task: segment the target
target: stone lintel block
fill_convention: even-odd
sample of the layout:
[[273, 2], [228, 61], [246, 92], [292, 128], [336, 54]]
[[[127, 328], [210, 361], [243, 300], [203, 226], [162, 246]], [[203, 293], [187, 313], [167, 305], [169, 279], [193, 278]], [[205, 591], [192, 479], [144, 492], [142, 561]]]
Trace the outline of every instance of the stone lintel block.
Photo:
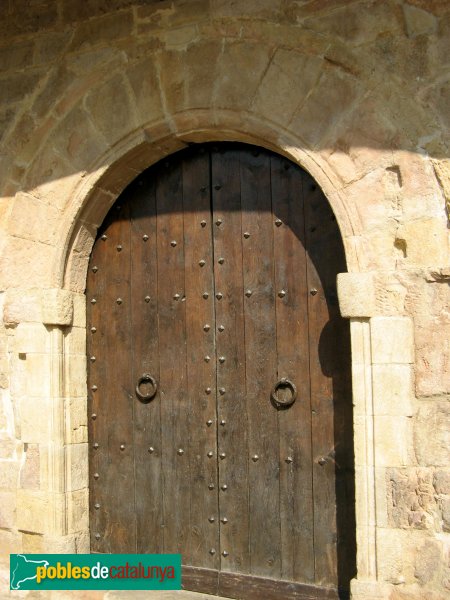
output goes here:
[[73, 301], [72, 292], [65, 290], [56, 288], [46, 289], [25, 289], [16, 288], [6, 290], [3, 319], [6, 324], [16, 324], [24, 322], [33, 322], [42, 323], [48, 325], [55, 325], [64, 326], [71, 325], [73, 320]]
[[64, 326], [71, 325], [73, 320], [73, 301], [72, 294], [69, 290], [55, 289], [51, 289], [47, 290], [43, 290], [41, 302], [42, 304], [42, 323], [49, 325], [57, 325]]
[[404, 364], [410, 364], [414, 362], [414, 340], [412, 320], [408, 317], [383, 317], [373, 317], [370, 322], [371, 332], [371, 342], [372, 364], [387, 364], [391, 363]]
[[371, 317], [376, 314], [375, 289], [373, 273], [341, 273], [337, 275], [337, 287], [340, 311], [343, 317], [350, 318], [358, 318]]
[[373, 400], [374, 414], [377, 415], [405, 416], [409, 417], [413, 415], [413, 370], [411, 365], [407, 364], [375, 364], [373, 367]]

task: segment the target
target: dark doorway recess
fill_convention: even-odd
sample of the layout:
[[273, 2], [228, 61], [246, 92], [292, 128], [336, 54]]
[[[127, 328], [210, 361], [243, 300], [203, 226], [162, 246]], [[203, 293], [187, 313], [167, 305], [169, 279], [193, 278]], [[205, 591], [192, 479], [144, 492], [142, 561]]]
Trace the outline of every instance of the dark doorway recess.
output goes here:
[[336, 274], [346, 270], [341, 234], [328, 202], [310, 175], [284, 158], [263, 149], [240, 143], [196, 145], [165, 159], [141, 174], [119, 197], [99, 231], [91, 256], [87, 285], [88, 327], [91, 550], [95, 552], [150, 553], [169, 552], [182, 553], [184, 587], [234, 598], [345, 598], [355, 569], [354, 473], [349, 325], [339, 314], [336, 292]]

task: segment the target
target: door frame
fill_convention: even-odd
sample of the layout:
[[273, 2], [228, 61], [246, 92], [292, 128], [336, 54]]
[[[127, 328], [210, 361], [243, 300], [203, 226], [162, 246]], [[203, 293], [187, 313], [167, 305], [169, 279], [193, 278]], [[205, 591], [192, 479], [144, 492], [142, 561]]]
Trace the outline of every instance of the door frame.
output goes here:
[[[369, 248], [358, 246], [362, 227], [354, 211], [347, 203], [340, 173], [344, 167], [318, 152], [308, 150], [300, 140], [268, 123], [251, 118], [244, 127], [237, 115], [218, 110], [193, 111], [188, 110], [131, 134], [99, 158], [97, 169], [79, 179], [71, 192], [72, 201], [60, 229], [58, 251], [54, 264], [52, 280], [48, 288], [20, 298], [36, 308], [36, 327], [42, 335], [42, 341], [33, 343], [33, 349], [37, 347], [44, 358], [36, 381], [48, 390], [49, 406], [46, 414], [48, 423], [40, 438], [46, 446], [45, 475], [39, 498], [32, 498], [36, 511], [31, 511], [33, 528], [24, 521], [20, 528], [45, 534], [48, 548], [63, 549], [67, 552], [89, 552], [88, 489], [83, 473], [87, 473], [87, 442], [76, 432], [87, 423], [86, 398], [86, 361], [83, 347], [86, 331], [85, 300], [84, 293], [88, 261], [97, 228], [120, 193], [137, 174], [152, 164], [191, 143], [214, 141], [240, 141], [265, 147], [286, 157], [310, 173], [330, 202], [341, 232], [349, 273], [341, 275], [338, 290], [341, 312], [351, 320], [353, 400], [354, 408], [354, 439], [356, 476], [357, 578], [352, 581], [352, 593], [364, 595], [380, 589], [377, 564], [377, 529], [385, 526], [385, 482], [376, 477], [376, 463], [380, 456], [375, 446], [375, 420], [373, 395], [374, 367], [381, 359], [385, 367], [395, 368], [400, 362], [411, 366], [414, 349], [410, 318], [374, 316], [375, 295], [370, 267], [372, 262]], [[401, 335], [404, 343], [401, 358], [391, 350], [386, 356], [373, 359], [370, 348], [378, 335], [389, 332]], [[30, 322], [20, 322], [17, 333], [17, 352], [30, 352], [29, 334]], [[40, 518], [43, 501], [46, 507], [45, 519]]]

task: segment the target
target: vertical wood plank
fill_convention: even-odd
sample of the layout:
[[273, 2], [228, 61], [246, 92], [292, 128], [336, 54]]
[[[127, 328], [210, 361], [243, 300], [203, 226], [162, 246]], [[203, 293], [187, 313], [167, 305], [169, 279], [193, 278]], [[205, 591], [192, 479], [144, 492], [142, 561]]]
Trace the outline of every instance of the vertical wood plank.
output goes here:
[[[119, 547], [124, 552], [136, 552], [135, 522], [134, 467], [132, 385], [130, 374], [132, 361], [130, 326], [130, 228], [127, 198], [123, 197], [114, 207], [111, 221], [104, 231], [106, 239], [98, 238], [96, 242], [98, 249], [96, 256], [100, 273], [103, 268], [107, 272], [102, 291], [102, 296], [95, 304], [94, 312], [90, 312], [88, 318], [92, 323], [98, 322], [95, 338], [98, 350], [94, 362], [89, 356], [90, 366], [89, 383], [99, 386], [96, 393], [97, 415], [92, 432], [91, 447], [96, 456], [93, 462], [99, 477], [94, 486], [94, 510], [98, 515], [98, 531], [94, 533], [93, 551], [114, 552]], [[102, 368], [97, 373], [97, 365], [103, 364]]]
[[[246, 366], [246, 394], [248, 417], [249, 455], [258, 459], [249, 458], [249, 494], [251, 573], [277, 578], [281, 575], [280, 538], [279, 463], [278, 420], [277, 411], [270, 402], [270, 392], [277, 379], [273, 245], [272, 216], [270, 186], [270, 161], [267, 153], [244, 149], [241, 153], [240, 167], [243, 241], [243, 264], [244, 294], [252, 293], [244, 298]], [[247, 232], [251, 235], [245, 238]]]
[[[220, 486], [227, 485], [227, 490], [219, 489], [220, 511], [220, 533], [221, 551], [229, 553], [221, 559], [221, 570], [250, 573], [249, 534], [247, 414], [245, 370], [245, 341], [243, 337], [244, 328], [241, 213], [239, 168], [241, 152], [228, 148], [225, 152], [212, 151], [212, 176], [215, 292], [223, 295], [215, 300], [216, 313], [217, 381], [218, 451], [223, 456], [218, 458]], [[224, 357], [226, 362], [220, 363], [219, 358]]]
[[311, 418], [309, 372], [309, 354], [304, 213], [302, 190], [302, 171], [279, 156], [272, 155], [271, 160], [271, 179], [273, 216], [272, 221], [274, 244], [278, 378], [287, 377], [296, 385], [298, 396], [296, 402], [288, 408], [278, 412], [280, 453], [280, 501], [282, 578], [295, 581], [314, 582], [314, 553], [311, 448]]
[[[338, 329], [334, 332], [336, 320], [340, 320], [335, 286], [336, 274], [346, 269], [342, 249], [331, 209], [321, 191], [309, 175], [304, 173], [304, 185], [308, 262], [310, 360], [311, 392], [313, 415], [313, 470], [316, 584], [337, 583], [338, 575], [337, 534], [336, 461], [336, 444], [340, 443], [335, 428], [335, 410], [337, 409], [339, 392], [335, 387], [336, 368], [340, 360], [339, 354], [349, 352], [347, 347], [339, 348]], [[345, 400], [351, 405], [351, 397]]]
[[175, 159], [164, 161], [156, 186], [157, 222], [158, 291], [158, 324], [160, 359], [160, 390], [162, 445], [162, 456], [164, 520], [162, 525], [164, 532], [164, 551], [168, 553], [182, 553], [182, 562], [190, 562], [190, 557], [186, 554], [189, 547], [190, 519], [190, 472], [189, 468], [190, 446], [190, 426], [189, 403], [187, 395], [185, 311], [185, 269], [183, 219], [182, 174], [180, 162]]
[[[132, 381], [135, 386], [139, 378], [145, 373], [152, 375], [158, 383], [160, 379], [158, 324], [157, 242], [155, 183], [154, 169], [142, 175], [133, 185], [130, 191], [131, 249], [131, 335], [133, 352]], [[161, 433], [161, 402], [159, 392], [150, 402], [143, 402], [133, 393], [134, 419], [136, 518], [137, 552], [163, 552], [162, 512]], [[151, 393], [151, 385], [144, 385], [140, 388], [143, 393]]]
[[[201, 567], [218, 568], [220, 563], [219, 552], [217, 490], [216, 439], [216, 370], [215, 355], [213, 262], [210, 195], [210, 162], [208, 153], [186, 153], [182, 162], [184, 227], [187, 363], [187, 383], [186, 392], [191, 414], [189, 459], [190, 465], [191, 520], [188, 558], [183, 562]], [[205, 291], [209, 298], [202, 298]], [[209, 490], [211, 483], [215, 487]]]

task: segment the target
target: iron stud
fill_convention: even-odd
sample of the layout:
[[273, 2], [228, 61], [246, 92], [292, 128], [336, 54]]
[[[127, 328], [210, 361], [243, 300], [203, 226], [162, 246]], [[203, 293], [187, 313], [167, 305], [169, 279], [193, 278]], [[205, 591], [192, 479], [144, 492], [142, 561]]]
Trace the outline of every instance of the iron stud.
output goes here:
[[317, 294], [318, 290], [316, 288], [312, 288], [310, 291], [310, 294], [314, 296], [315, 295]]
[[253, 462], [257, 462], [259, 460], [259, 456], [256, 454], [252, 456], [252, 458]]
[[100, 508], [100, 504], [99, 503], [95, 503], [94, 506], [94, 508], [98, 510]]
[[95, 449], [98, 449], [99, 447], [99, 445], [96, 441], [93, 445], [94, 450]]
[[142, 238], [144, 242], [148, 241], [149, 237], [147, 234], [144, 234]]
[[221, 220], [220, 218], [216, 220], [216, 225], [219, 226], [222, 224], [222, 218]]
[[222, 426], [225, 426], [226, 425], [226, 421], [222, 419], [220, 422], [221, 427]]
[[222, 452], [219, 454], [219, 456], [221, 459], [225, 459], [226, 457], [226, 453]]
[[229, 521], [228, 520], [226, 517], [222, 517], [224, 518], [221, 518], [221, 522], [224, 524], [225, 524]]
[[290, 456], [288, 456], [285, 460], [286, 463], [291, 464], [293, 462], [293, 458]]
[[230, 554], [225, 550], [222, 552], [222, 554], [225, 558], [226, 557]]
[[104, 233], [101, 237], [101, 238], [104, 242], [107, 238], [107, 235], [105, 234]]
[[206, 221], [204, 220], [202, 220], [200, 224], [202, 225], [200, 226], [204, 228], [205, 226], [206, 228]]
[[211, 490], [215, 489], [214, 488], [214, 484], [212, 483], [211, 483], [208, 485], [208, 489]]
[[171, 242], [171, 246], [174, 247], [176, 247], [177, 243], [175, 240], [172, 240]]
[[123, 301], [121, 298], [117, 298], [116, 303], [119, 305], [121, 305]]
[[146, 295], [144, 299], [146, 303], [149, 303], [151, 299], [150, 296]]
[[92, 332], [90, 333], [95, 333], [97, 331], [96, 327], [91, 327], [90, 331]]
[[120, 449], [121, 451], [125, 450], [125, 445], [123, 444], [120, 445]]
[[201, 192], [206, 192], [207, 188], [206, 186], [202, 186], [200, 189]]
[[205, 392], [207, 395], [211, 394], [211, 388], [209, 387], [208, 386], [205, 390]]
[[150, 446], [148, 449], [148, 451], [150, 454], [154, 453], [154, 447]]
[[210, 326], [209, 324], [205, 324], [203, 328], [204, 331], [207, 332], [210, 330]]
[[250, 233], [248, 232], [244, 232], [244, 238], [248, 239], [250, 237]]
[[221, 324], [218, 328], [219, 331], [222, 332], [224, 331], [225, 327], [222, 325]]
[[286, 293], [286, 291], [284, 290], [280, 290], [278, 294], [279, 297], [281, 298], [285, 297]]
[[249, 289], [247, 289], [245, 293], [246, 298], [247, 297], [250, 297], [252, 295], [252, 291]]
[[118, 252], [121, 252], [122, 250], [122, 245], [117, 245], [116, 248]]
[[213, 547], [212, 550], [211, 548], [209, 552], [212, 556], [213, 555], [217, 552], [216, 551]]
[[211, 523], [215, 522], [215, 518], [214, 516], [210, 516], [208, 519], [209, 522]]
[[212, 425], [213, 422], [210, 418], [206, 423], [208, 427]]
[[202, 268], [206, 263], [207, 262], [203, 259], [199, 261], [199, 264]]
[[96, 361], [96, 357], [95, 356], [91, 356], [90, 359], [91, 362], [95, 362]]
[[175, 300], [179, 300], [181, 296], [179, 295], [181, 294], [176, 293], [175, 295], [174, 293], [173, 299]]
[[220, 292], [216, 294], [216, 298], [219, 300], [223, 298], [222, 292], [221, 294]]
[[325, 457], [321, 457], [318, 459], [318, 463], [320, 466], [324, 466], [326, 464], [327, 460]]
[[209, 297], [209, 294], [206, 292], [203, 293], [203, 298], [206, 299]]
[[93, 476], [95, 480], [99, 479], [99, 473], [95, 472]]
[[276, 219], [275, 221], [275, 225], [278, 227], [280, 227], [282, 225], [282, 221], [280, 219]]
[[220, 190], [222, 186], [219, 184], [218, 184], [214, 186], [215, 190]]
[[204, 357], [204, 361], [208, 363], [209, 361], [210, 363], [210, 355], [209, 357], [208, 355]]
[[92, 420], [96, 420], [97, 418], [97, 414], [95, 413], [94, 412], [91, 416]]
[[184, 454], [184, 450], [181, 448], [180, 447], [177, 451], [178, 455], [180, 455], [180, 456]]
[[95, 392], [95, 390], [96, 392], [98, 388], [97, 385], [93, 385], [91, 388], [91, 390]]
[[101, 536], [99, 535], [101, 534], [97, 533], [95, 535], [95, 539], [98, 540], [99, 540]]
[[92, 299], [91, 300], [91, 304], [96, 304], [97, 300], [94, 298]]
[[213, 456], [213, 452], [211, 451], [210, 450], [207, 454], [208, 458], [212, 458]]
[[221, 257], [218, 259], [218, 263], [220, 264], [224, 264], [224, 259], [225, 258]]
[[222, 356], [220, 358], [219, 356], [219, 361], [222, 365], [225, 361], [225, 357], [223, 356]]
[[98, 271], [98, 267], [97, 266], [93, 266], [92, 268], [92, 272], [96, 273]]
[[219, 393], [222, 395], [224, 395], [226, 391], [225, 388], [221, 387], [223, 388], [219, 388]]
[[223, 484], [221, 487], [222, 490], [225, 491], [229, 488], [228, 487], [227, 484]]

